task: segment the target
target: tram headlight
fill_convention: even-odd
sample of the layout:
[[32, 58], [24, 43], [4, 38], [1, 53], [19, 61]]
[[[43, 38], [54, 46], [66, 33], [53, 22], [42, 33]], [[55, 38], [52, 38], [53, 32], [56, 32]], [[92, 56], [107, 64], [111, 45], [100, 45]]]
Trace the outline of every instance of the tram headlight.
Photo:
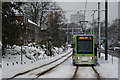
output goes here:
[[80, 58], [81, 57], [77, 57], [78, 61]]
[[90, 57], [91, 61], [93, 58], [94, 57]]

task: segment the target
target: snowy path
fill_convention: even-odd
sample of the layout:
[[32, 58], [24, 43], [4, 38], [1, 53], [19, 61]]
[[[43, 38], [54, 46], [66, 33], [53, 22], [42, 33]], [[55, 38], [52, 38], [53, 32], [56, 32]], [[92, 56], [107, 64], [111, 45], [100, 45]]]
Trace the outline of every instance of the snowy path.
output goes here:
[[56, 61], [52, 63], [39, 68], [29, 72], [29, 73], [24, 74], [16, 77], [14, 78], [35, 78], [40, 76], [40, 75], [45, 73], [50, 70], [59, 65], [68, 59], [72, 54], [73, 53], [69, 52], [68, 55], [67, 55]]
[[[73, 78], [74, 73], [76, 68], [76, 66], [73, 66], [72, 63], [72, 57], [69, 58], [69, 59], [59, 66], [50, 71], [43, 75], [38, 78]], [[92, 68], [93, 67], [78, 67], [78, 69], [76, 73], [74, 78], [97, 78], [95, 73]]]
[[76, 67], [72, 65], [72, 57], [69, 58], [69, 59], [59, 66], [48, 72], [44, 75], [40, 76], [39, 78], [72, 78], [73, 75]]
[[79, 67], [78, 70], [77, 75], [76, 73], [76, 78], [97, 78], [97, 77], [94, 71], [93, 71], [92, 67]]

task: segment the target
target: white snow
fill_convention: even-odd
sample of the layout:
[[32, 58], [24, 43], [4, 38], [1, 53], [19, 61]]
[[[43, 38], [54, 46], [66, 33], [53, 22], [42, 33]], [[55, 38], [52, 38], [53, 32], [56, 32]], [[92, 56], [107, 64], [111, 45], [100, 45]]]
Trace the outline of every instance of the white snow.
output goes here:
[[2, 68], [0, 68], [0, 80], [2, 79]]
[[97, 78], [95, 73], [91, 67], [80, 67], [78, 68], [77, 77], [80, 78]]
[[40, 76], [39, 78], [72, 78], [73, 75], [76, 67], [72, 65], [72, 57], [69, 58], [69, 59], [60, 65], [49, 72], [44, 75]]
[[28, 18], [28, 22], [37, 26], [38, 26], [38, 25], [29, 19]]
[[[22, 47], [22, 51], [23, 55], [24, 55], [28, 58], [32, 60], [34, 60], [39, 57], [42, 56], [42, 57], [45, 56], [43, 57], [47, 56], [43, 53], [45, 53], [45, 51], [39, 47], [38, 48], [29, 46], [21, 46], [23, 47], [19, 46], [14, 45], [12, 48], [8, 48], [5, 53], [6, 53], [6, 56], [4, 57], [8, 57], [9, 54], [9, 57], [12, 57], [18, 54], [20, 55], [21, 53], [21, 49]], [[29, 45], [30, 45], [30, 44], [29, 43]]]
[[62, 48], [59, 48], [58, 51], [59, 54], [61, 54], [63, 50]]
[[[101, 57], [98, 61], [100, 65], [99, 66], [95, 66], [95, 68], [100, 75], [101, 78], [118, 78], [118, 58], [114, 57], [113, 58], [113, 65], [112, 62], [112, 57], [111, 55], [107, 56], [109, 57], [109, 60], [107, 61], [104, 60], [104, 54], [101, 53]], [[75, 66], [72, 65], [72, 58], [69, 58], [66, 62], [54, 69], [44, 75], [43, 75], [38, 78], [72, 78], [73, 75], [75, 70]], [[91, 67], [79, 67], [77, 73], [76, 78], [97, 78], [95, 73]]]
[[[56, 68], [55, 68], [49, 72], [44, 75], [43, 75], [38, 78], [72, 78], [74, 74], [76, 67], [77, 66], [73, 66], [72, 63], [72, 57], [69, 58], [69, 59], [62, 64]], [[91, 67], [79, 67], [76, 75], [76, 78], [96, 78], [96, 76]]]
[[105, 50], [105, 47], [102, 45], [101, 44], [101, 49]]
[[120, 47], [114, 47], [114, 50], [119, 49], [120, 51]]
[[18, 11], [17, 9], [12, 8], [12, 9], [16, 15], [22, 15], [23, 13]]
[[[18, 54], [14, 55], [12, 54], [12, 50], [10, 50], [8, 49], [9, 52], [11, 52], [11, 54], [9, 54], [5, 57], [7, 58], [3, 58], [3, 69], [1, 70], [0, 71], [3, 71], [3, 78], [8, 78], [12, 77], [16, 74], [30, 70], [43, 65], [46, 64], [47, 64], [67, 54], [73, 49], [69, 48], [68, 49], [66, 52], [63, 52], [63, 48], [53, 48], [53, 50], [55, 53], [59, 52], [60, 54], [54, 54], [57, 55], [53, 57], [49, 57], [44, 54], [46, 52], [40, 48], [38, 49], [34, 47], [31, 47], [23, 46], [23, 50], [26, 50], [26, 55], [23, 55], [23, 60], [27, 63], [25, 64], [20, 65], [20, 59], [21, 55]], [[99, 66], [95, 66], [95, 68], [100, 75], [100, 77], [105, 78], [118, 78], [118, 58], [110, 55], [108, 55], [108, 60], [106, 60], [104, 59], [105, 55], [102, 53], [101, 54], [101, 58], [98, 58], [98, 60]], [[69, 58], [68, 60], [57, 67], [44, 75], [40, 76], [40, 78], [71, 78], [73, 75], [75, 70], [75, 66], [72, 65], [72, 58]], [[67, 56], [60, 60], [59, 60], [56, 62], [44, 67], [38, 69], [24, 75], [19, 76], [16, 78], [35, 78], [37, 74], [42, 72], [58, 64], [63, 61], [67, 58]], [[96, 76], [91, 67], [79, 67], [79, 72], [78, 70], [77, 77], [80, 78], [96, 78]], [[14, 49], [13, 51], [19, 52], [20, 47], [18, 46], [14, 46], [15, 51]], [[34, 53], [35, 55], [36, 53], [40, 53], [40, 55], [38, 58], [37, 55], [33, 57]], [[26, 56], [30, 58], [30, 57], [35, 59], [31, 60], [30, 60], [26, 58]], [[34, 60], [36, 61], [34, 62], [32, 63], [30, 62]], [[19, 64], [16, 64], [16, 60], [17, 62], [18, 60]], [[42, 60], [35, 60], [39, 58]], [[8, 66], [7, 67], [7, 62], [10, 65]], [[68, 56], [71, 55], [70, 53]], [[14, 64], [14, 65], [12, 64], [13, 62]], [[44, 59], [41, 58], [46, 58]], [[10, 60], [9, 58], [10, 56]]]
[[[53, 63], [48, 65], [35, 70], [30, 72], [31, 73], [27, 73], [27, 74], [16, 77], [17, 78], [27, 78], [31, 77], [32, 78], [36, 78], [38, 76], [36, 75], [47, 70], [57, 65], [58, 64], [59, 64], [64, 61], [67, 57], [68, 57], [73, 53], [69, 53], [69, 55], [68, 52], [67, 53], [68, 55], [65, 57], [64, 57], [56, 62]], [[69, 50], [69, 52], [70, 52], [70, 51]], [[32, 75], [31, 76], [31, 74], [32, 74]], [[55, 77], [55, 76], [54, 75], [54, 77]]]
[[2, 47], [2, 42], [0, 40], [0, 47]]
[[[71, 51], [71, 49], [68, 50], [68, 51], [63, 54], [60, 54], [54, 57], [49, 58], [51, 57], [47, 57], [44, 59], [38, 60], [35, 62], [31, 63], [29, 59], [28, 62], [27, 60], [23, 60], [27, 62], [26, 63], [27, 64], [23, 64], [21, 65], [20, 63], [18, 64], [15, 63], [13, 66], [11, 62], [15, 62], [14, 61], [10, 61], [10, 60], [5, 58], [4, 60], [3, 58], [3, 78], [8, 78], [12, 77], [16, 74], [30, 70], [43, 65], [51, 62], [61, 57], [62, 56], [67, 55], [65, 54], [69, 54], [67, 53]], [[16, 57], [17, 59], [15, 60], [20, 59], [20, 55], [17, 55]], [[8, 67], [6, 64], [6, 63], [10, 63]], [[23, 58], [24, 59], [25, 58], [26, 59], [24, 55]]]
[[105, 58], [105, 54], [101, 53], [101, 58], [98, 58], [98, 62], [100, 65], [101, 66], [97, 66], [95, 67], [103, 79], [104, 78], [118, 78], [118, 58], [116, 57], [114, 57], [110, 55], [108, 55], [108, 60], [103, 59]]

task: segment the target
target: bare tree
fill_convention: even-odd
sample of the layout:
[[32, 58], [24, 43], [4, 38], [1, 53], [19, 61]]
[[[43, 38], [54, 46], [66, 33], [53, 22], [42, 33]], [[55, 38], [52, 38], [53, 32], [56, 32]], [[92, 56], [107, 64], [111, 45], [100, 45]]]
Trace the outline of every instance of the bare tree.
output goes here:
[[44, 24], [47, 18], [46, 18], [50, 12], [51, 11], [48, 11], [54, 7], [55, 9], [56, 3], [54, 2], [40, 2], [36, 1], [38, 2], [28, 2], [23, 5], [22, 8], [26, 16], [34, 22], [40, 25], [40, 26]]

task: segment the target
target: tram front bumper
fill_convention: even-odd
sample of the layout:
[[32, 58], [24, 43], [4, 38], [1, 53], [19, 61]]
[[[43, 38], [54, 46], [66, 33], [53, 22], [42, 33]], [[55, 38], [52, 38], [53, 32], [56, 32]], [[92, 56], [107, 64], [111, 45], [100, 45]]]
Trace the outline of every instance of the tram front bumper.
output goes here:
[[84, 56], [78, 56], [77, 58], [76, 56], [75, 64], [94, 64], [95, 62], [94, 57], [92, 56], [88, 56], [82, 57]]

